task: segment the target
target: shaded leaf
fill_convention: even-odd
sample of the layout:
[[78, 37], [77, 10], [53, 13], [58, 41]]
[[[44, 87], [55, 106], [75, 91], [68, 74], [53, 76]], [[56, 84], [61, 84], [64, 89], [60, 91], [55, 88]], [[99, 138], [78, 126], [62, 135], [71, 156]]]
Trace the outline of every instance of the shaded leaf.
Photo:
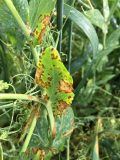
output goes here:
[[107, 47], [114, 47], [118, 45], [119, 45], [120, 41], [119, 43], [120, 35], [120, 27], [113, 32], [111, 34], [108, 38], [106, 44]]
[[95, 25], [101, 29], [102, 29], [103, 33], [106, 33], [107, 31], [107, 24], [106, 24], [103, 16], [99, 10], [97, 9], [90, 9], [92, 10], [85, 11], [85, 14], [87, 17], [91, 22], [91, 23]]
[[95, 30], [91, 23], [84, 15], [74, 8], [66, 4], [64, 6], [64, 14], [73, 21], [76, 25], [82, 29], [82, 30], [86, 35], [89, 39], [93, 48], [93, 52], [95, 56], [96, 55], [98, 50], [98, 45], [99, 43], [97, 35]]
[[[8, 8], [3, 0], [0, 3], [0, 32], [2, 33], [6, 33], [4, 34], [10, 35], [10, 38], [15, 40], [12, 41], [15, 42], [20, 49], [21, 45], [22, 44], [25, 42], [23, 41], [25, 37], [24, 37], [23, 33], [22, 33], [20, 28], [12, 14]], [[28, 18], [28, 4], [27, 0], [13, 0], [13, 4], [14, 4], [17, 10], [25, 23], [26, 24], [27, 24]]]

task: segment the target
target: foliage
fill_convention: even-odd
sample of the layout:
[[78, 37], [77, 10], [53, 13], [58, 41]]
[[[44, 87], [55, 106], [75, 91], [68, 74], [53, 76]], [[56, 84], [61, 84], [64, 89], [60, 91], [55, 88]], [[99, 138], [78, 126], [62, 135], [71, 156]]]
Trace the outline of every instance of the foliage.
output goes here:
[[[0, 160], [16, 160], [31, 159], [35, 160], [44, 159], [63, 160], [68, 159], [75, 160], [100, 160], [98, 159], [113, 160], [120, 159], [120, 108], [120, 84], [120, 60], [119, 56], [120, 48], [120, 26], [119, 22], [120, 16], [120, 0], [105, 0], [101, 1], [89, 0], [65, 0], [63, 14], [60, 8], [63, 19], [62, 38], [62, 53], [58, 53], [56, 48], [58, 43], [61, 32], [56, 26], [57, 17], [56, 14], [56, 0], [18, 0], [1, 0], [0, 3], [0, 143]], [[58, 22], [62, 23], [61, 18]]]

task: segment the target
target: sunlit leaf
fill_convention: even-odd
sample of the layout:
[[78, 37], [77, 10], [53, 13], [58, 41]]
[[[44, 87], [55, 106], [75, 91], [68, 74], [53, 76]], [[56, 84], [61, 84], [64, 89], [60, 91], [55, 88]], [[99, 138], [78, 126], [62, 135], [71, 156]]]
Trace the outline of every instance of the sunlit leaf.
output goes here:
[[41, 43], [46, 30], [46, 28], [48, 25], [49, 24], [52, 12], [55, 6], [56, 0], [36, 0], [38, 1], [34, 0], [31, 0], [30, 3], [29, 9], [29, 13], [30, 27], [33, 33], [34, 39], [34, 44]]
[[54, 8], [56, 1], [57, 0], [36, 0], [38, 1], [34, 0], [31, 0], [30, 3], [30, 8], [29, 6], [30, 14], [29, 12], [30, 24], [32, 30], [33, 30], [37, 27], [38, 23], [40, 23], [43, 18], [47, 16], [51, 16], [50, 15]]
[[55, 48], [52, 47], [48, 47], [43, 53], [41, 57], [37, 66], [36, 74], [35, 78], [38, 85], [43, 88], [43, 98], [47, 101], [49, 101], [55, 113], [55, 114], [59, 112], [62, 113], [64, 109], [71, 105], [74, 96], [73, 91], [73, 86], [72, 88], [73, 82], [72, 77], [65, 67], [60, 58], [59, 54]]

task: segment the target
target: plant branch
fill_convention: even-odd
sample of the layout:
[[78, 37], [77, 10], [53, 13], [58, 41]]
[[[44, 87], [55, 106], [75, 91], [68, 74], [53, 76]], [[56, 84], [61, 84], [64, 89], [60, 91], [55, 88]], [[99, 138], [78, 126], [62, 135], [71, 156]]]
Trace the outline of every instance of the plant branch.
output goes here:
[[50, 124], [52, 136], [52, 138], [54, 138], [56, 134], [56, 130], [55, 121], [52, 109], [51, 103], [49, 100], [46, 106], [47, 111], [48, 113]]
[[39, 110], [37, 107], [36, 113], [35, 111], [34, 115], [30, 128], [24, 143], [20, 153], [21, 155], [21, 153], [26, 151], [29, 144], [34, 131], [34, 129], [35, 129], [38, 117], [38, 114]]
[[33, 101], [42, 103], [44, 106], [45, 104], [44, 100], [39, 98], [35, 96], [28, 95], [24, 94], [18, 94], [4, 93], [0, 93], [0, 100], [10, 99], [23, 100]]

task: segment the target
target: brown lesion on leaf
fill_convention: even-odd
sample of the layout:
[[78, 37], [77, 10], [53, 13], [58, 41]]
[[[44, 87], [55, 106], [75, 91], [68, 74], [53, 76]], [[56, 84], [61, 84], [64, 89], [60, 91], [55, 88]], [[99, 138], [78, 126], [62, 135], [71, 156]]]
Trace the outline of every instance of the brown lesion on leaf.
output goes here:
[[61, 61], [60, 57], [56, 49], [52, 48], [51, 53], [51, 57], [52, 59], [56, 59]]
[[60, 102], [59, 100], [58, 109], [60, 112], [60, 113], [64, 113], [63, 112], [67, 107], [69, 107], [69, 104], [68, 104], [64, 101], [61, 100]]
[[73, 92], [73, 89], [72, 84], [67, 82], [63, 80], [61, 80], [59, 84], [59, 91], [66, 92], [64, 93], [69, 93]]
[[47, 78], [50, 83], [52, 81], [52, 77], [48, 76], [48, 78]]
[[39, 60], [37, 67], [35, 76], [35, 80], [36, 84], [37, 84], [41, 87], [46, 88], [50, 86], [50, 81], [51, 77], [48, 77], [48, 81], [46, 82], [45, 83], [42, 79], [42, 77], [44, 73], [44, 65], [40, 63], [42, 62], [40, 61]]
[[42, 26], [43, 26], [41, 31], [38, 36], [38, 40], [40, 44], [41, 43], [43, 39], [46, 29], [46, 28], [50, 21], [50, 15], [49, 17], [48, 15], [44, 17], [42, 22]]

